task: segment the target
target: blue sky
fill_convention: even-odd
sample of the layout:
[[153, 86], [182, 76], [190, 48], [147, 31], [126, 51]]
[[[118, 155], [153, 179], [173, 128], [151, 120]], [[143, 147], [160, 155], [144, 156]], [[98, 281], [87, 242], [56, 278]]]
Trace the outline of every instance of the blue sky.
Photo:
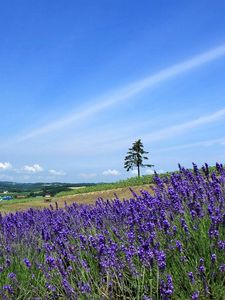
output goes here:
[[[23, 0], [19, 1], [3, 1], [0, 5], [0, 95], [1, 107], [0, 130], [0, 180], [10, 180], [22, 182], [48, 181], [85, 182], [113, 181], [133, 176], [136, 171], [127, 173], [123, 167], [124, 158], [128, 149], [134, 141], [140, 138], [149, 154], [149, 163], [154, 164], [157, 171], [176, 169], [178, 163], [190, 168], [192, 161], [200, 165], [206, 162], [213, 165], [217, 161], [225, 163], [225, 34], [225, 1], [146, 1], [120, 0], [34, 1]], [[152, 172], [148, 169], [143, 169], [143, 174]]]

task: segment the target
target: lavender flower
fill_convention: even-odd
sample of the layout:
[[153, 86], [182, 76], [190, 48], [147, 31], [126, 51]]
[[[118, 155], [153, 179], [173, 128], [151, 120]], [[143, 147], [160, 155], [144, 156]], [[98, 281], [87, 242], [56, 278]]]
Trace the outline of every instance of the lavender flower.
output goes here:
[[202, 265], [201, 266], [200, 265], [198, 269], [200, 273], [204, 273], [205, 271], [205, 267], [206, 266]]
[[63, 286], [66, 293], [69, 297], [73, 297], [72, 296], [75, 292], [74, 290], [66, 278], [65, 277], [62, 281], [62, 286]]
[[189, 278], [192, 284], [196, 283], [195, 282], [193, 272], [189, 272], [188, 275]]
[[211, 257], [211, 262], [214, 263], [216, 262], [216, 257], [217, 259], [216, 254], [212, 254]]
[[220, 240], [219, 242], [218, 240], [218, 248], [222, 250], [225, 250], [225, 241]]
[[220, 272], [225, 273], [225, 264], [222, 264], [222, 266], [221, 264], [219, 268]]
[[[156, 175], [155, 183], [151, 191], [132, 192], [131, 199], [120, 200], [115, 194], [115, 200], [104, 200], [100, 198], [92, 205], [66, 204], [64, 208], [54, 207], [41, 210], [31, 209], [27, 211], [8, 214], [4, 216], [0, 214], [0, 250], [1, 264], [0, 268], [2, 285], [0, 289], [0, 299], [26, 298], [26, 291], [20, 288], [26, 279], [31, 299], [42, 299], [44, 292], [50, 299], [75, 299], [96, 297], [100, 299], [105, 297], [104, 292], [111, 299], [123, 298], [127, 296], [127, 285], [132, 286], [129, 292], [130, 298], [135, 299], [150, 300], [150, 296], [154, 299], [159, 298], [165, 300], [179, 298], [181, 289], [187, 284], [192, 287], [187, 291], [187, 299], [200, 299], [200, 296], [207, 298], [209, 289], [213, 291], [212, 282], [221, 286], [225, 271], [225, 265], [223, 259], [225, 244], [222, 234], [225, 223], [225, 205], [224, 201], [225, 169], [222, 165], [218, 163], [216, 172], [212, 173], [210, 168], [205, 164], [203, 172], [194, 165], [194, 170], [188, 170], [180, 166], [180, 171], [165, 178]], [[174, 272], [176, 262], [187, 274], [185, 280], [176, 280], [176, 289], [173, 284], [175, 278], [165, 274]], [[16, 276], [12, 271], [17, 270], [16, 265], [23, 264], [24, 276]], [[27, 258], [25, 253], [32, 253], [32, 262]], [[41, 289], [38, 288], [39, 282], [45, 282]], [[149, 277], [149, 273], [154, 274], [157, 269], [157, 276]], [[144, 284], [141, 288], [136, 288], [140, 281]], [[196, 258], [199, 263], [196, 269], [195, 262]], [[210, 255], [211, 267], [207, 262]], [[202, 290], [194, 290], [195, 286]], [[207, 261], [202, 257], [203, 252]], [[201, 249], [203, 242], [205, 249]], [[152, 282], [150, 287], [149, 278]], [[8, 285], [9, 281], [13, 286]]]
[[50, 268], [54, 268], [56, 263], [55, 260], [55, 258], [50, 256], [46, 256], [46, 262], [49, 266]]
[[14, 273], [9, 273], [8, 276], [8, 278], [13, 279], [17, 278], [16, 277], [16, 274]]
[[158, 264], [159, 269], [163, 271], [164, 269], [165, 271], [166, 265], [166, 256], [164, 252], [162, 251], [157, 251], [156, 254], [157, 252], [156, 256]]
[[182, 252], [182, 243], [181, 242], [177, 240], [176, 242], [176, 246], [179, 252]]
[[200, 292], [198, 291], [196, 291], [192, 294], [191, 299], [194, 300], [198, 300], [199, 298]]
[[160, 287], [160, 294], [162, 298], [162, 299], [166, 300], [171, 299], [170, 297], [172, 296], [174, 289], [173, 283], [172, 280], [172, 276], [168, 275], [167, 276], [167, 282], [164, 282], [164, 280], [161, 280]]
[[27, 268], [31, 268], [31, 263], [27, 257], [26, 259], [25, 257], [24, 262], [27, 267]]
[[11, 285], [4, 285], [3, 288], [3, 290], [6, 290], [11, 296], [13, 293], [13, 289]]

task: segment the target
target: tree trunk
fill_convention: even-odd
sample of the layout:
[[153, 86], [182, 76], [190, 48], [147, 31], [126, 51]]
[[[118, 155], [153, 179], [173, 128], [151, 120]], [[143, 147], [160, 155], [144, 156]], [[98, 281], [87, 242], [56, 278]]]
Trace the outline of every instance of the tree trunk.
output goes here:
[[140, 165], [136, 166], [138, 167], [138, 177], [140, 177]]

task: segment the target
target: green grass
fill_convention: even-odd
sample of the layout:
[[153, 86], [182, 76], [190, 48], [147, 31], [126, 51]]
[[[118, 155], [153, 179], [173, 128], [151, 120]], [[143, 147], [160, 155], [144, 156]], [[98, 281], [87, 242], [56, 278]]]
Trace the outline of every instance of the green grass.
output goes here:
[[[152, 175], [146, 175], [138, 177], [132, 177], [125, 180], [121, 180], [113, 183], [107, 183], [97, 184], [93, 186], [84, 187], [80, 188], [72, 189], [68, 191], [59, 192], [56, 196], [57, 197], [67, 196], [72, 195], [92, 192], [101, 191], [119, 188], [129, 187], [142, 186], [140, 185], [152, 184], [154, 180], [154, 174]], [[163, 177], [167, 177], [174, 173], [178, 172], [179, 171], [175, 171], [171, 172], [166, 172], [158, 175], [162, 178]], [[213, 166], [214, 167], [209, 167], [209, 171], [212, 172], [217, 172], [215, 167]]]
[[[143, 175], [145, 176], [137, 177], [132, 177], [125, 180], [121, 180], [113, 183], [100, 183], [92, 186], [80, 187], [66, 191], [63, 191], [56, 194], [55, 197], [59, 198], [63, 197], [76, 195], [94, 192], [98, 192], [117, 189], [118, 188], [132, 187], [136, 187], [148, 184], [153, 184], [154, 179], [154, 175]], [[19, 199], [5, 200], [1, 201], [0, 204], [0, 210], [1, 212], [1, 207], [6, 207], [9, 205], [15, 204], [26, 203], [31, 202], [44, 201], [44, 197], [40, 196], [36, 197], [32, 197]], [[160, 177], [164, 177], [169, 176], [174, 173], [177, 171], [173, 172], [166, 172], [159, 175]], [[216, 168], [214, 167], [209, 167], [210, 172], [216, 172]]]
[[[139, 186], [147, 184], [152, 184], [154, 175], [145, 175], [138, 178], [139, 177], [132, 177], [125, 180], [121, 180], [117, 182], [113, 183], [107, 183], [97, 184], [94, 186], [84, 187], [75, 189], [71, 189], [70, 191], [61, 192], [56, 195], [56, 197], [60, 197], [65, 196], [92, 192], [101, 191], [119, 188], [130, 187]], [[159, 176], [165, 176], [171, 173], [166, 173]]]
[[44, 198], [41, 195], [40, 197], [36, 197], [26, 198], [18, 199], [6, 200], [2, 200], [0, 203], [0, 207], [6, 204], [10, 204], [8, 205], [13, 204], [24, 203], [34, 201], [39, 201], [39, 200]]

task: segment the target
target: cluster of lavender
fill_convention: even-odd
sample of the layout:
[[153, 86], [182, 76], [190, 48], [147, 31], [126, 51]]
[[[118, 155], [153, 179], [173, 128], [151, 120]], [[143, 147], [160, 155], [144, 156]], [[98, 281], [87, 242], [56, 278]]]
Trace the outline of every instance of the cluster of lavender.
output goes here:
[[132, 199], [120, 201], [117, 197], [112, 201], [98, 199], [95, 205], [80, 205], [74, 204], [63, 209], [53, 208], [41, 210], [30, 209], [25, 212], [10, 214], [0, 218], [0, 299], [137, 299], [141, 300], [158, 299], [224, 299], [225, 291], [225, 170], [222, 165], [217, 164], [215, 172], [210, 173], [207, 164], [200, 171], [195, 164], [192, 171], [180, 167], [180, 171], [167, 178], [162, 179], [156, 175], [152, 193], [143, 190], [139, 196], [132, 192]]

